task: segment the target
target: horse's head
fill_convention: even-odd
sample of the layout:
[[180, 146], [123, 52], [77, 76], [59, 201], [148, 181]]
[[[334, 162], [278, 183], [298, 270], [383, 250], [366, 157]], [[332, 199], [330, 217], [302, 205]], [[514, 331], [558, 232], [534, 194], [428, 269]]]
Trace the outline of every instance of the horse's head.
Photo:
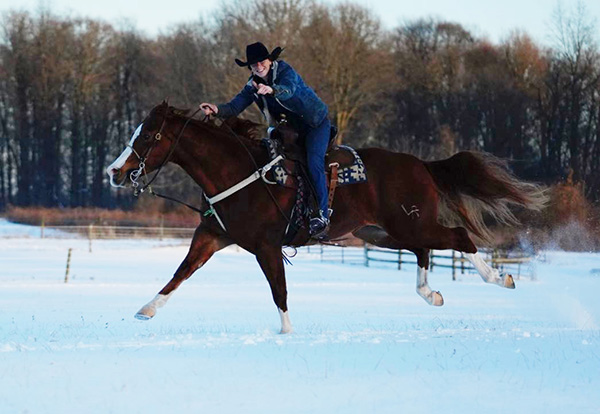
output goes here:
[[107, 169], [111, 185], [115, 187], [122, 187], [126, 186], [128, 178], [133, 185], [137, 187], [137, 179], [141, 176], [149, 173], [153, 171], [161, 165], [167, 157], [171, 146], [171, 141], [165, 137], [165, 125], [167, 120], [169, 107], [166, 101], [153, 108], [141, 124], [137, 127], [125, 149], [121, 154]]

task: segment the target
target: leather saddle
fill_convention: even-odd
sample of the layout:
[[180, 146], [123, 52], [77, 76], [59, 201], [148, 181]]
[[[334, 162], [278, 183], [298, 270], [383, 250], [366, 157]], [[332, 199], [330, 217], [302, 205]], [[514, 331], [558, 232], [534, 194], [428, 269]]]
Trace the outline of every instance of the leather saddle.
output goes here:
[[[278, 146], [278, 152], [282, 153], [285, 157], [284, 164], [285, 168], [292, 176], [307, 171], [307, 164], [306, 149], [304, 145], [304, 141], [298, 132], [286, 123], [282, 122], [276, 127], [271, 130], [269, 135], [271, 139], [276, 141]], [[353, 153], [345, 148], [336, 145], [337, 128], [332, 125], [328, 146], [325, 157], [325, 170], [328, 174], [330, 165], [336, 163], [342, 168], [352, 165], [355, 161], [355, 157]]]
[[[269, 130], [269, 138], [263, 140], [271, 159], [275, 159], [278, 155], [284, 155], [284, 160], [272, 168], [271, 173], [275, 183], [290, 188], [296, 189], [296, 199], [290, 220], [290, 224], [283, 240], [283, 245], [289, 245], [296, 235], [300, 228], [305, 227], [312, 210], [317, 208], [316, 198], [308, 173], [306, 152], [304, 141], [296, 129], [284, 122], [280, 122], [277, 127]], [[349, 147], [335, 144], [337, 129], [332, 128], [325, 158], [325, 169], [329, 191], [329, 204], [331, 205], [336, 186], [365, 182], [367, 178], [364, 164], [355, 150]]]

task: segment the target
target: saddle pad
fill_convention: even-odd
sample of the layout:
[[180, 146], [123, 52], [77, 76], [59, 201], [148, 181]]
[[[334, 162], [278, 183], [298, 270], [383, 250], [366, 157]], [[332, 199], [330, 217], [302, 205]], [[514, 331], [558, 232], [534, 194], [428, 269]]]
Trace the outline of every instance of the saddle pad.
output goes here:
[[353, 155], [354, 159], [353, 165], [345, 166], [341, 166], [338, 170], [338, 186], [343, 186], [343, 185], [359, 183], [368, 181], [367, 180], [366, 168], [361, 158], [353, 148], [344, 145], [340, 145], [339, 147], [348, 151]]
[[[367, 175], [365, 166], [361, 158], [353, 148], [341, 144], [338, 148], [348, 151], [353, 155], [353, 163], [349, 165], [340, 165], [338, 172], [338, 186], [359, 183], [367, 181]], [[278, 184], [283, 186], [288, 183], [289, 174], [283, 164], [283, 161], [281, 161], [272, 168], [274, 179]], [[264, 138], [262, 141], [268, 152], [271, 159], [275, 159], [279, 154], [279, 146], [277, 141], [272, 139]]]

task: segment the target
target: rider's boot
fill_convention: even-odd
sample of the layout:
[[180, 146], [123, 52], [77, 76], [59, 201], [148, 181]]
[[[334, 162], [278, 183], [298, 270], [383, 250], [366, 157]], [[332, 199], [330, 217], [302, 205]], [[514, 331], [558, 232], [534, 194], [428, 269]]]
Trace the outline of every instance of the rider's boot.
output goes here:
[[311, 218], [309, 225], [310, 236], [316, 239], [321, 240], [327, 239], [327, 232], [330, 222], [328, 216], [324, 214], [323, 210], [319, 210], [318, 216]]

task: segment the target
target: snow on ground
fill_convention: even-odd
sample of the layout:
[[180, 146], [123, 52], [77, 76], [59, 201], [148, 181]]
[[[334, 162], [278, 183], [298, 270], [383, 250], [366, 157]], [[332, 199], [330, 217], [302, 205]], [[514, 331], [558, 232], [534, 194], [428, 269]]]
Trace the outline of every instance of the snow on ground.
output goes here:
[[[430, 285], [443, 293], [446, 303], [442, 308], [429, 307], [415, 292], [415, 266], [405, 266], [400, 270], [321, 263], [316, 255], [300, 254], [287, 269], [290, 314], [295, 333], [279, 336], [280, 321], [267, 284], [253, 256], [233, 248], [220, 252], [179, 289], [153, 320], [142, 322], [132, 316], [166, 284], [187, 252], [187, 242], [139, 240], [93, 241], [91, 254], [86, 240], [40, 238], [39, 228], [11, 225], [0, 221], [0, 378], [0, 413], [276, 413], [482, 413], [600, 413], [600, 254], [547, 252], [536, 265], [536, 279], [520, 278], [514, 291], [484, 284], [477, 275], [462, 275], [454, 283], [448, 270], [436, 269], [430, 276]], [[68, 249], [73, 248], [69, 283], [63, 283]]]

